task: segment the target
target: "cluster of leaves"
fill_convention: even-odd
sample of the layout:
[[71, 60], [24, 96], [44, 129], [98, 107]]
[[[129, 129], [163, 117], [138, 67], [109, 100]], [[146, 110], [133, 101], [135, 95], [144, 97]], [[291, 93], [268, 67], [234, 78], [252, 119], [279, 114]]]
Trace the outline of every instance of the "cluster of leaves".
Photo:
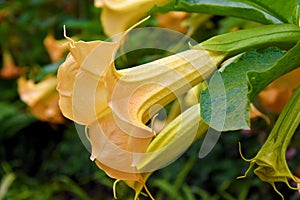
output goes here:
[[[29, 113], [25, 104], [20, 101], [17, 91], [17, 81], [15, 77], [9, 80], [0, 79], [0, 139], [1, 143], [0, 152], [0, 175], [2, 181], [0, 185], [0, 198], [9, 199], [110, 199], [112, 191], [112, 181], [88, 159], [89, 154], [81, 143], [79, 139], [73, 124], [55, 125], [40, 121]], [[252, 133], [233, 132], [222, 135], [220, 141], [208, 157], [199, 160], [196, 156], [203, 141], [198, 141], [176, 162], [154, 174], [149, 181], [149, 186], [154, 192], [157, 199], [249, 199], [273, 199], [277, 197], [269, 186], [263, 184], [253, 176], [246, 180], [235, 180], [247, 168], [238, 155], [236, 143], [241, 140], [244, 147], [251, 156], [255, 155], [259, 146], [265, 141], [266, 133], [272, 128], [260, 119], [252, 122]], [[93, 7], [93, 1], [84, 2], [77, 0], [70, 1], [44, 0], [18, 0], [0, 2], [0, 52], [10, 51], [17, 66], [26, 66], [27, 72], [33, 73], [37, 81], [50, 73], [56, 73], [57, 64], [51, 64], [49, 56], [44, 48], [43, 41], [48, 33], [52, 32], [57, 39], [62, 39], [62, 25], [67, 24], [68, 33], [84, 40], [105, 39], [99, 20], [100, 10]], [[229, 32], [234, 29], [240, 29], [275, 23], [294, 23], [298, 18], [293, 10], [296, 6], [291, 3], [291, 7], [278, 5], [272, 1], [268, 1], [277, 8], [275, 12], [259, 1], [244, 1], [244, 3], [233, 1], [205, 1], [181, 0], [172, 2], [163, 8], [159, 8], [159, 12], [174, 10], [223, 15], [224, 16], [237, 16], [245, 19], [240, 19], [229, 17], [212, 16], [199, 26], [192, 36], [200, 42], [214, 35]], [[266, 70], [284, 55], [285, 51], [276, 48], [260, 51], [244, 55], [238, 63], [233, 63], [233, 68], [244, 65], [255, 57], [257, 64], [266, 62], [263, 54], [271, 54], [267, 61], [270, 65], [261, 70]], [[247, 101], [248, 90], [246, 76], [233, 80], [246, 82], [239, 91], [232, 94], [232, 99]], [[143, 62], [148, 59], [149, 51], [140, 51], [141, 56], [127, 55], [127, 66]], [[131, 199], [133, 193], [120, 183], [118, 193], [119, 199]], [[286, 189], [285, 185], [279, 185], [283, 194], [291, 199], [297, 199], [295, 192]], [[291, 150], [300, 151], [299, 145], [300, 137], [295, 137], [291, 145]], [[292, 160], [290, 165], [294, 172], [300, 165], [300, 158]], [[228, 72], [224, 70], [223, 79], [233, 83], [232, 77], [226, 77]], [[246, 74], [251, 66], [247, 65], [238, 72]], [[240, 124], [244, 122], [244, 113], [242, 109]], [[245, 98], [237, 98], [236, 94], [242, 95], [242, 91]], [[158, 23], [154, 19], [148, 25]], [[273, 123], [277, 116], [271, 116]], [[256, 23], [247, 20], [257, 21]], [[232, 123], [227, 126], [232, 127]]]

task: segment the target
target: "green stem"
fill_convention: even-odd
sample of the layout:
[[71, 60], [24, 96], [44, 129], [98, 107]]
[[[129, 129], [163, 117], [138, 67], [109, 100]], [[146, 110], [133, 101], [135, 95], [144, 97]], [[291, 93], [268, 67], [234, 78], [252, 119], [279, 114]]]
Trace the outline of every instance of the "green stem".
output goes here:
[[281, 146], [285, 151], [292, 137], [300, 122], [300, 87], [298, 87], [294, 92], [292, 96], [289, 100], [287, 104], [284, 109], [280, 115], [269, 136], [265, 144], [266, 145], [271, 142], [272, 143], [277, 145], [274, 146], [278, 147]]

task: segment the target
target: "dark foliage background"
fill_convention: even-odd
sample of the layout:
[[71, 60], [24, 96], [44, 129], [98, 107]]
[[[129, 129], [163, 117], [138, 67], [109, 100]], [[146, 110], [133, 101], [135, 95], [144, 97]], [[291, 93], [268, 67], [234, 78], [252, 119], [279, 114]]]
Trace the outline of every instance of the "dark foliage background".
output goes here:
[[[40, 121], [31, 114], [26, 106], [20, 99], [17, 90], [17, 78], [11, 79], [0, 79], [0, 175], [2, 181], [0, 185], [0, 199], [12, 199], [16, 200], [27, 199], [41, 200], [52, 199], [81, 199], [85, 200], [96, 199], [112, 199], [112, 187], [113, 181], [97, 168], [95, 164], [89, 160], [89, 153], [81, 143], [73, 123], [67, 120], [65, 124], [59, 125]], [[232, 132], [224, 133], [211, 153], [203, 159], [198, 159], [198, 154], [202, 141], [197, 142], [179, 159], [167, 167], [154, 173], [147, 183], [156, 199], [207, 199], [211, 200], [224, 199], [228, 200], [259, 199], [279, 199], [278, 195], [274, 192], [271, 186], [260, 181], [253, 173], [245, 179], [237, 180], [237, 176], [242, 175], [246, 170], [249, 164], [242, 160], [238, 152], [238, 141], [242, 142], [243, 152], [247, 158], [254, 157], [270, 130], [272, 125], [267, 125], [263, 119], [257, 119], [252, 122], [253, 131], [249, 132]], [[62, 29], [63, 25], [67, 25], [68, 35], [84, 40], [105, 39], [99, 19], [100, 9], [94, 8], [93, 1], [69, 0], [0, 0], [0, 42], [1, 62], [3, 62], [3, 53], [5, 49], [11, 53], [17, 66], [26, 66], [25, 75], [32, 72], [37, 80], [49, 74], [56, 74], [56, 68], [51, 62], [49, 56], [44, 47], [43, 41], [48, 33], [52, 33], [58, 39], [63, 39]], [[227, 32], [236, 27], [241, 28], [256, 25], [251, 22], [234, 18], [227, 17], [213, 16], [192, 35], [199, 42], [214, 35]], [[121, 182], [117, 187], [117, 192], [119, 199], [132, 199], [134, 193]], [[127, 66], [142, 62], [148, 51], [140, 51], [141, 56], [127, 55]], [[278, 184], [278, 189], [291, 200], [299, 198], [296, 192], [288, 189], [285, 185]], [[300, 159], [297, 153], [289, 158], [290, 168], [295, 172], [300, 165]], [[300, 150], [299, 144], [300, 140], [299, 134], [295, 134], [290, 150], [296, 152]], [[157, 25], [155, 18], [146, 25]], [[276, 116], [270, 114], [273, 124]]]

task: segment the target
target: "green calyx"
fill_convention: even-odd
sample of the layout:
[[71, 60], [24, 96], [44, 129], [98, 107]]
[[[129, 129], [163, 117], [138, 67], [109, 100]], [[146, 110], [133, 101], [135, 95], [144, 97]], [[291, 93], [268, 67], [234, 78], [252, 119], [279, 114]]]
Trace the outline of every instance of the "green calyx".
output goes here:
[[288, 180], [290, 177], [294, 182], [298, 182], [292, 174], [289, 169], [286, 160], [285, 154], [289, 143], [294, 133], [300, 122], [300, 87], [298, 87], [292, 96], [282, 112], [279, 117], [267, 140], [260, 150], [254, 158], [246, 161], [250, 162], [250, 165], [244, 176], [237, 177], [239, 178], [245, 178], [249, 171], [255, 164], [259, 166], [253, 171], [262, 181], [270, 183], [278, 194], [284, 199], [283, 195], [276, 189], [275, 182], [283, 182], [287, 184], [291, 189], [299, 190], [300, 188], [293, 188], [289, 185]]

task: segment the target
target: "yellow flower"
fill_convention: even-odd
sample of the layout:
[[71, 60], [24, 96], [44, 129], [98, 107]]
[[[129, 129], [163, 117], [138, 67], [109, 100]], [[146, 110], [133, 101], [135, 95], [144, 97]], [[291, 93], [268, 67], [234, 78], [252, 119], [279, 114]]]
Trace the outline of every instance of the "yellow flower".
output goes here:
[[276, 189], [275, 182], [283, 182], [287, 184], [291, 189], [299, 190], [299, 188], [292, 188], [288, 182], [288, 178], [299, 184], [299, 181], [292, 174], [289, 169], [286, 160], [286, 151], [289, 143], [294, 133], [300, 122], [300, 86], [294, 93], [276, 123], [267, 140], [260, 150], [254, 158], [249, 160], [243, 159], [251, 163], [244, 176], [238, 177], [239, 178], [245, 178], [249, 171], [255, 164], [259, 166], [253, 171], [262, 181], [270, 183], [278, 194], [284, 199], [283, 195]]
[[220, 55], [214, 55], [210, 52], [203, 50], [189, 50], [142, 65], [124, 70], [116, 70], [114, 64], [115, 55], [127, 31], [117, 41], [111, 42], [96, 41], [90, 42], [75, 42], [68, 38], [70, 52], [65, 62], [59, 67], [57, 89], [60, 95], [59, 104], [63, 114], [68, 118], [80, 124], [86, 125], [89, 138], [92, 146], [91, 159], [111, 177], [120, 180], [140, 182], [145, 187], [144, 178], [137, 166], [143, 157], [152, 139], [156, 134], [152, 129], [145, 125], [153, 115], [149, 115], [150, 107], [153, 113], [158, 112], [160, 107], [155, 108], [151, 107], [157, 104], [164, 106], [209, 76], [216, 69], [216, 65], [224, 58]]
[[111, 36], [123, 32], [142, 18], [150, 9], [156, 5], [161, 7], [171, 0], [139, 0], [135, 1], [131, 0], [95, 0], [94, 3], [96, 7], [102, 7], [101, 18], [101, 22], [104, 29], [105, 34]]

